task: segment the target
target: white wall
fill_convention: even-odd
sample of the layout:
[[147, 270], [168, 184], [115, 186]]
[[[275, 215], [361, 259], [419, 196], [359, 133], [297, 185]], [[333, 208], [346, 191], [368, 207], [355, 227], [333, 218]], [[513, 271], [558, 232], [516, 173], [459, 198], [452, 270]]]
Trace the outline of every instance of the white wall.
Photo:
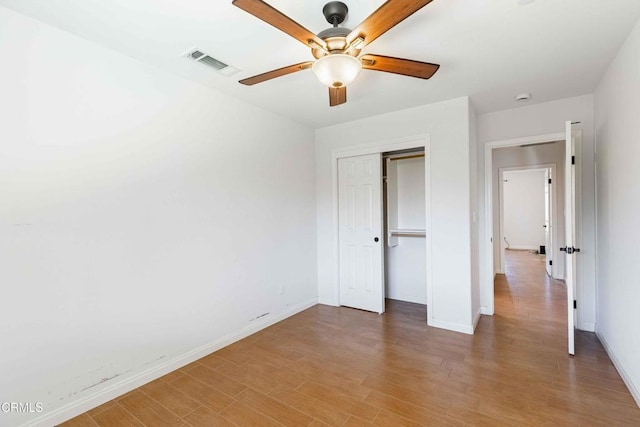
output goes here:
[[[427, 304], [426, 265], [426, 251], [425, 238], [420, 236], [397, 236], [397, 246], [390, 247], [385, 244], [385, 274], [386, 296], [392, 299]], [[397, 227], [401, 229], [425, 229], [425, 158], [412, 158], [408, 159], [393, 160], [396, 167], [396, 174], [390, 174], [387, 169], [387, 188], [394, 186], [397, 190], [397, 203], [388, 204], [388, 209], [396, 210]]]
[[[592, 94], [572, 98], [479, 115], [478, 120], [478, 136], [480, 149], [478, 162], [480, 197], [480, 207], [481, 252], [480, 257], [481, 275], [483, 279], [488, 277], [485, 244], [492, 237], [484, 235], [485, 224], [484, 211], [484, 145], [489, 142], [532, 136], [563, 133], [566, 120], [580, 121], [583, 130], [581, 172], [582, 191], [581, 198], [582, 216], [579, 227], [581, 239], [579, 243], [581, 250], [577, 274], [580, 284], [577, 290], [578, 317], [577, 328], [594, 331], [595, 323], [595, 188], [594, 165], [593, 100]], [[482, 284], [481, 305], [486, 308], [487, 302], [492, 296], [492, 285], [483, 280]]]
[[[43, 402], [49, 425], [128, 388], [215, 348], [215, 346], [317, 301], [314, 136], [310, 129], [172, 75], [0, 7], [0, 56], [4, 58], [0, 75], [0, 277], [2, 292], [0, 299], [0, 402]], [[16, 425], [39, 414], [0, 414], [0, 425]], [[266, 312], [271, 314], [258, 321], [250, 321]], [[279, 285], [285, 285], [285, 295], [279, 295]]]
[[504, 235], [512, 249], [526, 249], [537, 250], [541, 245], [545, 245], [545, 234], [543, 226], [545, 222], [545, 170], [524, 170], [522, 171], [504, 171], [502, 185], [503, 193], [503, 210], [504, 214], [503, 231]]
[[431, 143], [430, 153], [432, 245], [433, 251], [431, 272], [433, 295], [431, 313], [434, 326], [472, 332], [471, 305], [470, 223], [469, 112], [469, 102], [467, 97], [400, 111], [316, 130], [316, 175], [318, 238], [318, 270], [319, 298], [322, 303], [335, 305], [339, 304], [337, 273], [334, 214], [332, 191], [332, 150], [352, 146], [371, 146], [381, 141], [410, 136], [429, 134]]
[[638, 329], [640, 322], [640, 287], [637, 282], [640, 275], [637, 246], [640, 239], [640, 170], [637, 165], [640, 154], [640, 129], [638, 121], [640, 108], [640, 24], [638, 23], [625, 42], [595, 91], [595, 108], [597, 155], [597, 233], [598, 311], [597, 332], [639, 405], [640, 401], [640, 340]]

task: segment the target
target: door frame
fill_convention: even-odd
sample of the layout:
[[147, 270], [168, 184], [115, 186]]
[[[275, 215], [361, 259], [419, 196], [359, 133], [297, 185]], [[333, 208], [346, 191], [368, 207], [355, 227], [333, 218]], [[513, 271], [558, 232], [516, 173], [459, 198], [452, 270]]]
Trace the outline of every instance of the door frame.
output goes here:
[[[493, 183], [492, 175], [493, 169], [492, 150], [497, 148], [517, 146], [527, 144], [538, 144], [557, 141], [565, 141], [565, 131], [556, 133], [501, 140], [491, 141], [484, 144], [484, 185], [485, 189], [484, 224], [484, 260], [481, 264], [482, 268], [480, 285], [481, 291], [481, 301], [485, 303], [481, 307], [481, 314], [488, 315], [495, 315], [494, 292], [494, 282], [495, 276], [493, 250]], [[577, 241], [578, 247], [582, 247], [582, 192], [581, 184], [582, 176], [582, 144], [577, 144], [576, 149], [576, 189], [575, 225], [578, 232]], [[577, 284], [575, 296], [577, 303], [576, 315], [578, 319], [577, 328], [581, 328], [580, 315], [582, 308], [582, 272], [583, 264], [581, 263], [577, 271]]]
[[[499, 168], [499, 215], [499, 235], [500, 239], [499, 264], [500, 272], [504, 273], [505, 269], [504, 258], [504, 207], [503, 176], [504, 172], [521, 171], [527, 170], [531, 171], [536, 170], [551, 170], [552, 180], [557, 182], [556, 163], [550, 163], [548, 164], [540, 164], [524, 166], [520, 166]], [[550, 221], [552, 246], [560, 240], [556, 231], [558, 220], [558, 214], [557, 191], [552, 191], [551, 200], [551, 217]], [[552, 277], [556, 279], [556, 269], [557, 265], [552, 265]], [[547, 248], [551, 250], [551, 260], [555, 259], [552, 248]]]
[[[347, 157], [403, 150], [420, 148], [424, 149], [425, 159], [425, 227], [426, 260], [427, 312], [427, 320], [430, 325], [434, 311], [433, 304], [432, 268], [431, 227], [431, 208], [430, 197], [431, 193], [430, 164], [431, 157], [430, 152], [431, 145], [429, 133], [416, 135], [375, 141], [369, 143], [337, 148], [332, 150], [332, 231], [334, 239], [334, 251], [333, 264], [335, 268], [334, 287], [333, 291], [335, 300], [340, 305], [340, 285], [339, 276], [340, 272], [339, 241], [338, 173], [338, 159]], [[384, 273], [383, 274], [383, 292], [385, 288]], [[382, 255], [383, 269], [384, 267], [384, 251]]]
[[481, 314], [488, 315], [495, 315], [494, 292], [494, 281], [496, 273], [494, 269], [493, 242], [493, 222], [494, 218], [493, 199], [493, 162], [492, 158], [493, 150], [499, 148], [517, 146], [527, 144], [538, 144], [557, 141], [564, 141], [565, 137], [565, 132], [560, 132], [556, 133], [492, 141], [484, 144], [484, 161], [485, 213], [484, 217], [485, 221], [484, 226], [484, 255], [483, 272], [480, 285], [481, 289], [481, 296], [484, 296], [484, 304], [480, 308]]

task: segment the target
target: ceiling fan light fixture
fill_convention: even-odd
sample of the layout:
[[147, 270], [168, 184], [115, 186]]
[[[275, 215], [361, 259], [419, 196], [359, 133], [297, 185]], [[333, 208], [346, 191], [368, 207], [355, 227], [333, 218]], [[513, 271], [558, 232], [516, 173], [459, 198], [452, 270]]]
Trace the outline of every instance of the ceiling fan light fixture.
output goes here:
[[346, 87], [354, 81], [362, 68], [361, 62], [356, 58], [350, 55], [344, 54], [330, 54], [319, 59], [315, 62], [312, 69], [319, 80], [326, 86], [334, 88]]

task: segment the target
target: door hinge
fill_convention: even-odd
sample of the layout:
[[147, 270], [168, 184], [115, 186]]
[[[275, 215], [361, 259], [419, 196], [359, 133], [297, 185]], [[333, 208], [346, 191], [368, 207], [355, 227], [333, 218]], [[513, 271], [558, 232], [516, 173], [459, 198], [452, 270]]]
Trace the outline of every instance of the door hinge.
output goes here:
[[575, 165], [575, 156], [572, 156], [571, 160], [571, 164], [574, 165]]
[[577, 309], [577, 301], [575, 300], [573, 300], [573, 308], [576, 309]]
[[553, 265], [553, 261], [551, 260], [549, 260], [549, 265]]
[[549, 185], [550, 184], [552, 183], [552, 179], [550, 177], [548, 180]]

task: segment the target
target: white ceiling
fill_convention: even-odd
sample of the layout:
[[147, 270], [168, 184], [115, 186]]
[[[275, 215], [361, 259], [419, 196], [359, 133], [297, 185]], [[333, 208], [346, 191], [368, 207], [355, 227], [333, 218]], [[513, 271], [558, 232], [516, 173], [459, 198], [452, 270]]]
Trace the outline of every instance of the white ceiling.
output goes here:
[[[466, 95], [470, 96], [478, 114], [521, 106], [513, 98], [519, 92], [532, 92], [531, 104], [590, 93], [640, 15], [640, 0], [538, 0], [526, 6], [519, 5], [517, 0], [436, 0], [367, 46], [364, 52], [412, 59], [442, 64], [433, 79], [425, 80], [365, 70], [348, 89], [348, 103], [329, 108], [327, 89], [307, 70], [249, 87], [238, 84], [239, 79], [288, 65], [312, 59], [309, 49], [291, 37], [235, 7], [226, 0], [1, 0], [0, 4], [183, 77], [193, 80], [315, 128]], [[326, 0], [267, 0], [270, 4], [315, 33], [329, 27], [321, 12]], [[195, 46], [242, 71], [231, 77], [225, 77], [204, 66], [185, 59], [182, 55]], [[344, 25], [352, 29], [385, 1], [381, 0], [343, 0], [350, 7], [350, 15]]]

